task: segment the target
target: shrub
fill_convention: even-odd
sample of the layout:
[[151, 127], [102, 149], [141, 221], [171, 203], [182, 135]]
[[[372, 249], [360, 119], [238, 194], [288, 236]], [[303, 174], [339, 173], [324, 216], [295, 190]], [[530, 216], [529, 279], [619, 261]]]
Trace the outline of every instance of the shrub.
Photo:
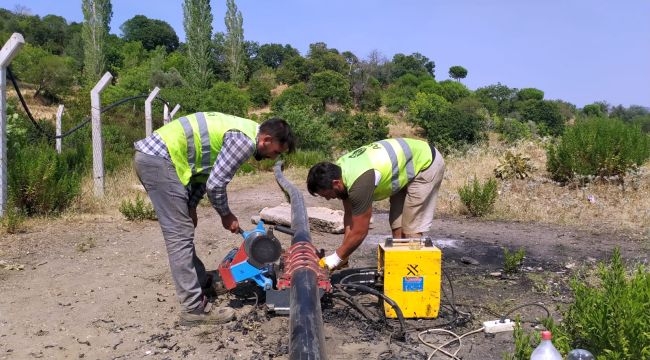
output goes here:
[[74, 151], [64, 151], [61, 155], [57, 154], [54, 148], [45, 142], [39, 142], [34, 144], [26, 145], [18, 149], [9, 163], [9, 197], [13, 204], [23, 213], [29, 216], [55, 214], [65, 210], [80, 190], [80, 175], [75, 169], [70, 167], [67, 156], [75, 156]]
[[637, 128], [626, 124], [619, 120], [599, 118], [593, 118], [578, 122], [574, 127], [568, 129], [555, 145], [551, 145], [547, 151], [547, 169], [555, 181], [568, 182], [577, 176], [595, 176], [606, 177], [617, 176], [621, 179], [628, 173], [644, 163], [650, 156], [650, 136], [643, 133]]
[[504, 247], [503, 251], [504, 255], [504, 262], [503, 269], [504, 273], [508, 274], [512, 274], [517, 273], [520, 267], [525, 256], [525, 249], [521, 248], [514, 252], [512, 252], [507, 248]]
[[472, 182], [464, 185], [458, 191], [461, 201], [465, 206], [471, 215], [476, 216], [481, 216], [492, 213], [497, 196], [497, 181], [492, 177], [482, 184], [478, 179], [474, 178]]
[[297, 151], [293, 153], [286, 155], [285, 166], [300, 167], [304, 167], [308, 168], [325, 159], [329, 156], [323, 152], [317, 151]]
[[499, 122], [497, 126], [497, 130], [500, 134], [500, 138], [505, 141], [509, 143], [513, 143], [518, 140], [531, 138], [532, 132], [529, 124], [524, 123], [516, 119], [510, 118], [506, 118]]
[[650, 289], [650, 273], [643, 265], [638, 265], [632, 273], [628, 274], [623, 263], [619, 250], [615, 249], [609, 265], [600, 264], [598, 270], [600, 283], [596, 285], [591, 285], [578, 278], [572, 280], [571, 287], [574, 293], [575, 301], [569, 308], [565, 316], [563, 327], [573, 342], [575, 347], [588, 349], [596, 356], [611, 359], [641, 359], [650, 357]]
[[520, 154], [514, 154], [510, 151], [507, 151], [503, 159], [499, 159], [499, 165], [494, 170], [495, 178], [506, 179], [523, 179], [528, 177], [533, 168], [530, 164], [528, 157], [525, 157]]
[[24, 214], [18, 209], [13, 206], [8, 206], [2, 217], [0, 219], [0, 224], [8, 234], [14, 234], [19, 233], [23, 231], [23, 226], [25, 219]]
[[143, 198], [138, 194], [135, 200], [133, 201], [125, 199], [121, 202], [119, 210], [126, 219], [132, 221], [155, 220], [157, 219], [155, 212], [152, 205], [145, 202]]

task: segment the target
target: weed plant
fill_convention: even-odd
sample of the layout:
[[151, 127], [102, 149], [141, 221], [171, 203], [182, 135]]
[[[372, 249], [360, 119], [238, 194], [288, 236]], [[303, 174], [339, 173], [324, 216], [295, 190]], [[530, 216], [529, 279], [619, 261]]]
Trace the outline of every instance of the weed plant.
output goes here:
[[479, 217], [486, 215], [492, 212], [498, 195], [497, 190], [497, 181], [493, 178], [488, 179], [485, 183], [481, 183], [475, 176], [472, 181], [461, 187], [458, 191], [461, 201], [465, 206], [471, 215]]
[[503, 269], [505, 274], [513, 274], [518, 272], [521, 265], [526, 254], [523, 248], [518, 249], [517, 251], [511, 252], [508, 248], [504, 247], [503, 251], [504, 255], [504, 262]]
[[507, 180], [512, 179], [524, 179], [530, 176], [530, 172], [534, 169], [530, 163], [530, 159], [520, 154], [515, 154], [510, 151], [506, 151], [503, 159], [499, 160], [499, 165], [493, 170], [496, 178]]
[[126, 219], [130, 221], [157, 220], [157, 218], [154, 210], [152, 205], [144, 201], [144, 199], [138, 194], [135, 200], [133, 201], [126, 199], [121, 202], [119, 210]]

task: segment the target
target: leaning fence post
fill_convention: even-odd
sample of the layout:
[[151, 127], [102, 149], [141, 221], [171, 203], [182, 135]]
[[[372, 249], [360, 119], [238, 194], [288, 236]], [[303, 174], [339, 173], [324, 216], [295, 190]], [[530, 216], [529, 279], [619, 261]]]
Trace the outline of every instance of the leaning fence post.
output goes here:
[[174, 107], [169, 115], [167, 122], [171, 121], [176, 113], [180, 108], [180, 104], [176, 104], [176, 106]]
[[167, 104], [164, 104], [163, 107], [163, 124], [167, 124], [169, 121], [169, 108]]
[[58, 154], [61, 154], [62, 150], [62, 140], [61, 135], [62, 121], [62, 117], [64, 109], [64, 105], [60, 104], [57, 111], [56, 116], [56, 150]]
[[7, 126], [6, 87], [7, 68], [9, 64], [24, 44], [24, 37], [19, 33], [14, 33], [4, 45], [0, 51], [0, 218], [3, 217], [7, 204], [8, 193], [7, 176], [7, 136], [6, 132]]
[[158, 87], [155, 87], [153, 91], [150, 94], [145, 101], [145, 134], [148, 138], [152, 133], [152, 102], [155, 98], [160, 90]]
[[103, 76], [91, 91], [91, 105], [92, 127], [93, 159], [93, 167], [94, 191], [95, 197], [103, 197], [104, 193], [104, 182], [103, 159], [103, 145], [101, 131], [101, 123], [100, 119], [101, 115], [101, 107], [100, 92], [109, 84], [113, 77], [110, 72], [106, 72]]

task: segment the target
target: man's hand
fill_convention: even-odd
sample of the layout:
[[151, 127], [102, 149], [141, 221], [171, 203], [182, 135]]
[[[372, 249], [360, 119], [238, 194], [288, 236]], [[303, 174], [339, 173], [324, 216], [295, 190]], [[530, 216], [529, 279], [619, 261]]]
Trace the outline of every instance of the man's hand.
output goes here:
[[337, 268], [342, 264], [343, 260], [338, 256], [336, 252], [334, 252], [334, 253], [328, 256], [322, 257], [319, 261], [319, 266], [328, 270], [333, 270]]
[[237, 233], [238, 232], [240, 228], [239, 223], [237, 218], [234, 214], [230, 213], [230, 214], [221, 217], [223, 227], [233, 233]]

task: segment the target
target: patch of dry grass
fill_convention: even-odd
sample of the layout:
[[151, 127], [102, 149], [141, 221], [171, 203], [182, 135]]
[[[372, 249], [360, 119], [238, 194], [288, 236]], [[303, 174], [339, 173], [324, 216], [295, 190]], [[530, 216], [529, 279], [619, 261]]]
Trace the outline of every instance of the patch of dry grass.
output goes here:
[[495, 212], [487, 218], [491, 219], [570, 225], [592, 229], [596, 231], [605, 229], [631, 231], [637, 235], [650, 236], [650, 163], [645, 164], [639, 174], [627, 177], [625, 190], [621, 185], [599, 183], [589, 184], [583, 188], [574, 186], [561, 186], [550, 180], [545, 166], [546, 156], [543, 144], [536, 142], [523, 142], [511, 147], [491, 141], [490, 145], [475, 148], [464, 155], [446, 155], [446, 170], [437, 208], [438, 213], [454, 216], [464, 214], [464, 209], [459, 199], [458, 190], [475, 176], [482, 181], [494, 176], [494, 170], [507, 150], [529, 157], [534, 169], [527, 180], [499, 180], [499, 196], [495, 205]]

